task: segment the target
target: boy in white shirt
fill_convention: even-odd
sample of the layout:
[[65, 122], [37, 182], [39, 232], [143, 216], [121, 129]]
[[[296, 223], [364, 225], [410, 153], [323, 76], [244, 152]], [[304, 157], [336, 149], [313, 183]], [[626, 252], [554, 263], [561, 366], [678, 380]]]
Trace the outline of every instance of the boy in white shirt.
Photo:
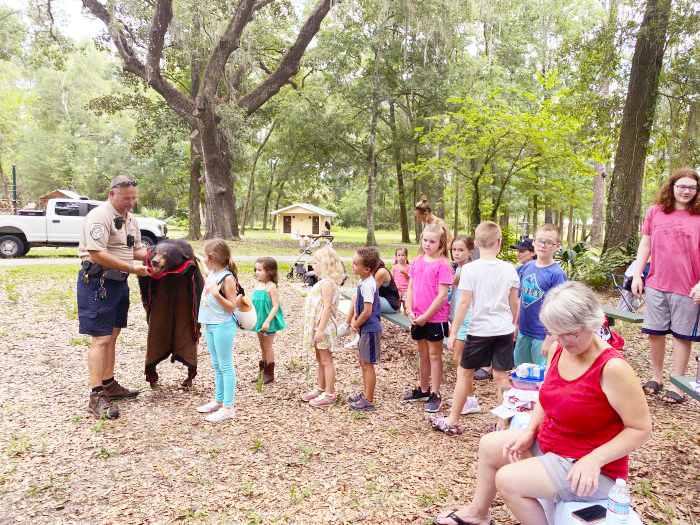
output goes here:
[[[498, 402], [502, 404], [502, 389], [509, 387], [509, 372], [514, 367], [513, 344], [514, 325], [518, 306], [518, 291], [520, 284], [516, 270], [512, 265], [496, 258], [501, 249], [502, 233], [500, 228], [495, 222], [485, 221], [478, 226], [475, 233], [475, 239], [481, 253], [480, 259], [463, 267], [459, 284], [461, 295], [451, 327], [448, 346], [452, 349], [459, 329], [471, 304], [472, 316], [457, 376], [452, 408], [449, 416], [430, 416], [429, 421], [432, 427], [449, 435], [456, 435], [462, 432], [459, 423], [460, 413], [478, 413], [480, 409], [473, 390], [473, 378], [475, 370], [492, 362]], [[505, 428], [505, 421], [499, 418], [494, 429], [499, 430]]]

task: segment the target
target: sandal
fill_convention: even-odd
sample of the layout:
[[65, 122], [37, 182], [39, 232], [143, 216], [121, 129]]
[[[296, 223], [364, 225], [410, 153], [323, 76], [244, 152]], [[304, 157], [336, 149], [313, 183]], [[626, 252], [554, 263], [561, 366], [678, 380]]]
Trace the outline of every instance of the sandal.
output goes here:
[[684, 402], [686, 398], [673, 391], [667, 390], [662, 397], [662, 401], [668, 404], [679, 404]]
[[[448, 519], [453, 521], [457, 525], [476, 525], [472, 522], [468, 522], [458, 516], [455, 511], [446, 516], [442, 517], [436, 516], [433, 519], [434, 524], [439, 525], [447, 525], [443, 522], [438, 520]], [[494, 525], [494, 521], [490, 521], [490, 525]]]
[[445, 416], [440, 416], [432, 415], [428, 417], [428, 421], [431, 427], [435, 430], [440, 431], [444, 433], [448, 436], [453, 437], [458, 435], [462, 433], [461, 427], [458, 423], [453, 425], [447, 424]]
[[505, 428], [498, 428], [496, 423], [495, 422], [490, 424], [483, 428], [482, 432], [485, 434], [498, 431], [506, 430], [508, 429], [507, 425]]
[[650, 380], [642, 386], [643, 389], [646, 395], [655, 395], [659, 393], [662, 389], [664, 385], [652, 380]]
[[483, 368], [479, 368], [475, 373], [473, 378], [478, 381], [485, 380], [493, 379], [493, 377], [492, 373], [487, 370]]

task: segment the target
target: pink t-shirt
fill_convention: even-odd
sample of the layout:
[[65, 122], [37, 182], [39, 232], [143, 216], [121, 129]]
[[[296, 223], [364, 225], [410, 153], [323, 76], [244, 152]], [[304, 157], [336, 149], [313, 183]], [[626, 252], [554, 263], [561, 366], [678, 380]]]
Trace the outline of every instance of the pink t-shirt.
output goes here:
[[692, 287], [700, 281], [700, 215], [694, 215], [685, 210], [675, 210], [670, 213], [664, 213], [660, 205], [654, 205], [648, 211], [642, 226], [642, 234], [651, 236], [651, 262], [650, 271], [646, 281], [646, 286], [664, 292], [670, 292], [688, 296]]
[[400, 270], [408, 271], [410, 268], [410, 262], [402, 266], [397, 263], [392, 267], [392, 275], [398, 289], [402, 290], [406, 290], [408, 288], [409, 278]]
[[[419, 256], [410, 264], [409, 271], [409, 276], [413, 281], [412, 309], [416, 316], [420, 316], [428, 310], [439, 292], [439, 285], [452, 285], [452, 269], [448, 261], [444, 258], [428, 262], [424, 261], [424, 256]], [[449, 318], [449, 304], [447, 299], [442, 306], [428, 321], [432, 323], [447, 322]]]

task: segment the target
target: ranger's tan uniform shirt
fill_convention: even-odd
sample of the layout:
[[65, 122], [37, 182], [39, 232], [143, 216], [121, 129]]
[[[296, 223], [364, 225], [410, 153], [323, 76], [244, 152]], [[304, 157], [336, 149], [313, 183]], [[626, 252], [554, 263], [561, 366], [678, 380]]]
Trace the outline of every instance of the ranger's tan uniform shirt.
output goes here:
[[[128, 214], [121, 228], [117, 229], [115, 225], [115, 218], [121, 216], [108, 199], [107, 201], [90, 211], [86, 216], [78, 248], [78, 255], [83, 260], [89, 260], [89, 251], [106, 251], [131, 265], [134, 259], [134, 250], [142, 247], [140, 231], [136, 220], [131, 213]], [[127, 247], [127, 234], [134, 235], [134, 247]]]

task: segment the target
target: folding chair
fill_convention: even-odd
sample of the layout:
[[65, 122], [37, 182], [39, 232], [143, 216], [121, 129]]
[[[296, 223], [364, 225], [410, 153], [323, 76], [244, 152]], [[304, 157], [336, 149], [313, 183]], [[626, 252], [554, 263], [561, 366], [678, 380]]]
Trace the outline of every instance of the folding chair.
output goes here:
[[638, 313], [638, 311], [642, 305], [642, 296], [636, 298], [631, 291], [631, 283], [632, 279], [623, 274], [618, 274], [610, 273], [611, 280], [614, 288], [619, 292], [620, 298], [617, 309]]

